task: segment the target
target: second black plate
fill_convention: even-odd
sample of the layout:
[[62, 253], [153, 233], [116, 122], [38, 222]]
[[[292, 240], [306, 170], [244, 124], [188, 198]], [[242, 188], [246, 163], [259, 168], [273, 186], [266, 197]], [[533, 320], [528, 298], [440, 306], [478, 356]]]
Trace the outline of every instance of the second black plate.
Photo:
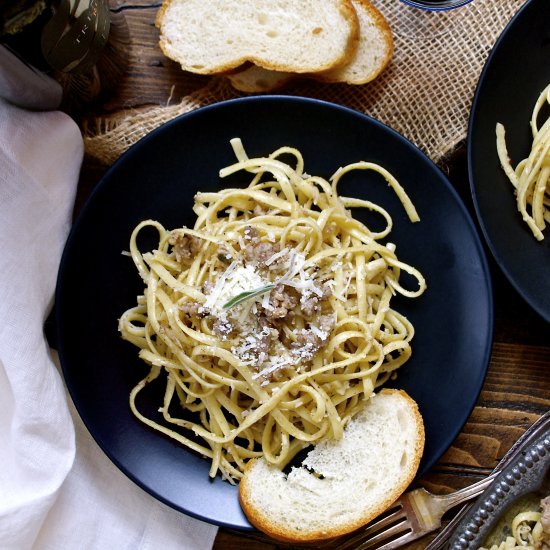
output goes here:
[[468, 156], [471, 188], [477, 213], [488, 244], [498, 264], [508, 279], [533, 309], [550, 323], [550, 230], [546, 229], [544, 242], [537, 241], [518, 211], [512, 185], [501, 168], [496, 149], [495, 125], [500, 122], [505, 126], [508, 151], [514, 166], [529, 154], [532, 138], [529, 124], [533, 107], [539, 95], [550, 82], [550, 2], [546, 0], [530, 0], [515, 16], [497, 41], [482, 73], [474, 99], [470, 122], [468, 141]]

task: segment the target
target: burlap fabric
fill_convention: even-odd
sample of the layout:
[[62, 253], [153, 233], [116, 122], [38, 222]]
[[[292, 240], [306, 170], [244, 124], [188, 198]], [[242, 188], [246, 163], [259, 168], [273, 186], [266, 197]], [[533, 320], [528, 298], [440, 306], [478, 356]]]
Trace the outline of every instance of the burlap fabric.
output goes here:
[[[281, 93], [318, 98], [348, 106], [375, 117], [404, 135], [438, 163], [466, 136], [471, 103], [481, 71], [491, 49], [503, 29], [526, 0], [476, 0], [465, 6], [445, 12], [428, 12], [410, 7], [397, 0], [374, 0], [375, 4], [387, 19], [394, 34], [395, 51], [391, 64], [375, 81], [362, 86], [338, 85], [323, 85], [313, 82], [304, 82], [290, 86]], [[169, 105], [153, 107], [141, 112], [129, 112], [113, 118], [100, 120], [88, 127], [85, 142], [87, 152], [105, 164], [111, 164], [123, 152], [151, 130], [181, 114], [205, 105], [243, 95], [232, 88], [223, 77], [212, 77], [204, 88]]]

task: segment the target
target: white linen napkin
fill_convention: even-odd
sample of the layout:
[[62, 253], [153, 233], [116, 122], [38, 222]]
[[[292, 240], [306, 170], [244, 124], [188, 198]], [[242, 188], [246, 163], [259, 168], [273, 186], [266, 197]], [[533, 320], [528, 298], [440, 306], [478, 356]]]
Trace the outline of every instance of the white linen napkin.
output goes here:
[[73, 407], [58, 370], [56, 354], [49, 349], [43, 331], [43, 324], [51, 307], [60, 257], [70, 226], [71, 215], [83, 152], [82, 136], [75, 122], [56, 108], [61, 98], [61, 91], [57, 83], [30, 69], [0, 45], [0, 550], [48, 549], [63, 550], [91, 549], [204, 550], [212, 547], [217, 531], [216, 527], [179, 513], [156, 500], [134, 484], [111, 463], [88, 433]]

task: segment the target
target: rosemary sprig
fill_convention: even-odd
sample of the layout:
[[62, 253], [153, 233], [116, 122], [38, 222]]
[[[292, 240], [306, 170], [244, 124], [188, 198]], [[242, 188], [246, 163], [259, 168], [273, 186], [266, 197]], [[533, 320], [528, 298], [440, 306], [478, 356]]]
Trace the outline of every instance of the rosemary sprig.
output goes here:
[[293, 273], [295, 261], [296, 253], [293, 249], [290, 254], [290, 265], [288, 270], [285, 274], [274, 281], [274, 282], [258, 288], [243, 292], [235, 296], [223, 305], [223, 309], [229, 309], [249, 299], [268, 292], [280, 284], [284, 284]]
[[245, 301], [257, 296], [264, 294], [270, 291], [275, 287], [275, 283], [271, 283], [258, 288], [242, 292], [232, 298], [223, 305], [223, 309], [229, 309], [244, 302]]

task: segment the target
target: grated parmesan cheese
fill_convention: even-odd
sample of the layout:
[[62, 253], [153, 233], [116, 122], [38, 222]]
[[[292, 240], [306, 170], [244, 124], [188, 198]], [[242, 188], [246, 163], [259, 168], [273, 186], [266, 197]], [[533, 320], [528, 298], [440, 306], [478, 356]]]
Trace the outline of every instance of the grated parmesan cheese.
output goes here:
[[[319, 343], [327, 341], [330, 332], [312, 324], [306, 329], [296, 329], [295, 336], [302, 335], [305, 341], [300, 344], [296, 341], [289, 347], [280, 340], [278, 330], [272, 325], [261, 326], [262, 312], [276, 311], [277, 303], [271, 303], [272, 298], [271, 291], [240, 302], [229, 308], [223, 308], [227, 303], [238, 295], [269, 285], [293, 287], [299, 294], [302, 307], [313, 300], [315, 303], [325, 295], [325, 291], [316, 284], [315, 279], [305, 268], [306, 260], [305, 255], [287, 247], [274, 253], [261, 265], [254, 263], [247, 263], [241, 259], [234, 260], [225, 271], [221, 274], [199, 310], [215, 317], [214, 329], [223, 342], [231, 340], [231, 352], [245, 365], [253, 371], [253, 379], [258, 380], [263, 387], [269, 383], [279, 370], [292, 369], [299, 373], [311, 361], [319, 349]], [[250, 240], [253, 235], [248, 227], [244, 232], [244, 239], [240, 234], [234, 235], [241, 241]], [[323, 282], [329, 287], [334, 286], [335, 282], [331, 279]], [[283, 275], [274, 275], [283, 271]]]
[[204, 307], [209, 309], [213, 312], [222, 312], [225, 303], [235, 296], [243, 292], [266, 285], [271, 281], [262, 278], [250, 265], [244, 266], [234, 261], [217, 281], [214, 288], [205, 301]]
[[323, 341], [325, 341], [328, 337], [329, 333], [319, 328], [314, 325], [310, 325], [310, 329], [312, 333]]

